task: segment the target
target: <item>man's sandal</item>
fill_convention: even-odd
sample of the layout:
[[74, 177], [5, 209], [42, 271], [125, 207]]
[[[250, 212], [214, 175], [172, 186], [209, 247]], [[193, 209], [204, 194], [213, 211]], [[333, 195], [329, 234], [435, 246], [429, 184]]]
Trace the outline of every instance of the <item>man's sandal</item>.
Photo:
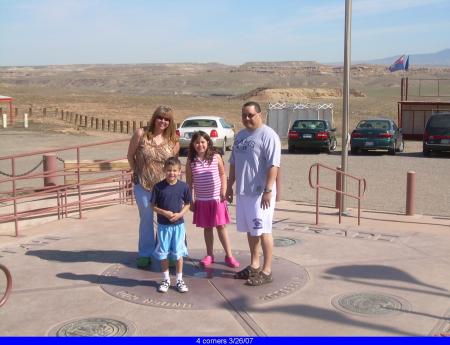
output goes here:
[[272, 274], [266, 274], [262, 271], [258, 271], [260, 272], [256, 275], [252, 276], [247, 279], [246, 285], [255, 286], [259, 286], [265, 284], [270, 283], [273, 281]]
[[235, 279], [248, 279], [258, 274], [259, 272], [259, 268], [254, 268], [249, 265], [250, 266], [248, 266], [242, 270], [235, 273], [234, 276]]

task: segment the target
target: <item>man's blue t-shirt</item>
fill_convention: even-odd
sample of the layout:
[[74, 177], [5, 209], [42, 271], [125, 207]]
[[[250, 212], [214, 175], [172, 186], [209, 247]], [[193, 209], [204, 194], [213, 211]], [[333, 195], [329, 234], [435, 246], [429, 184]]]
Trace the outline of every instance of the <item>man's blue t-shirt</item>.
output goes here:
[[[171, 185], [165, 179], [155, 185], [153, 190], [152, 197], [152, 203], [159, 208], [177, 213], [180, 212], [185, 204], [188, 204], [192, 201], [191, 194], [189, 187], [186, 183], [178, 180], [175, 184]], [[173, 225], [182, 224], [184, 221], [183, 217], [177, 221], [173, 223], [168, 219], [162, 215], [158, 214], [157, 217], [158, 224]]]

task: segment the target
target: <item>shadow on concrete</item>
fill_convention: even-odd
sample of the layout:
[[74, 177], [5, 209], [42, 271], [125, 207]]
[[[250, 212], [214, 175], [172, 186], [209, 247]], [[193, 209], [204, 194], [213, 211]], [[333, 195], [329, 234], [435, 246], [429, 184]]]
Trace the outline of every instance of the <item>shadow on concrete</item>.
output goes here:
[[328, 274], [322, 278], [329, 279], [335, 279], [338, 277], [346, 281], [355, 283], [381, 287], [385, 287], [394, 289], [411, 291], [436, 295], [446, 297], [450, 297], [450, 294], [418, 289], [395, 286], [364, 281], [367, 279], [371, 279], [393, 281], [404, 282], [413, 284], [445, 292], [449, 290], [437, 286], [425, 283], [415, 278], [411, 275], [399, 269], [387, 266], [379, 265], [348, 265], [346, 266], [340, 266], [329, 269], [324, 273]]
[[[312, 319], [316, 319], [322, 321], [328, 321], [336, 324], [340, 324], [368, 329], [388, 333], [407, 336], [419, 336], [419, 334], [402, 331], [394, 327], [386, 326], [381, 325], [364, 321], [355, 320], [338, 311], [301, 304], [296, 305], [282, 306], [254, 308], [252, 304], [248, 303], [247, 298], [239, 298], [227, 301], [233, 306], [238, 306], [238, 308], [233, 308], [237, 313], [241, 313], [242, 311], [260, 313], [283, 313], [306, 317]], [[224, 307], [229, 309], [231, 307], [224, 302]], [[320, 334], [325, 336], [328, 334], [324, 333]], [[325, 328], [322, 332], [326, 332]], [[247, 325], [251, 327], [251, 324]]]
[[121, 263], [126, 265], [130, 264], [135, 265], [135, 261], [137, 257], [137, 252], [132, 252], [113, 250], [87, 250], [75, 251], [53, 250], [27, 250], [26, 255], [38, 257], [43, 260], [65, 262], [84, 262], [115, 263]]
[[158, 285], [158, 281], [148, 280], [143, 280], [126, 278], [114, 276], [108, 276], [92, 274], [76, 274], [69, 272], [63, 272], [56, 274], [56, 276], [63, 279], [72, 280], [79, 280], [86, 281], [91, 283], [100, 285], [107, 284], [116, 286], [129, 287], [139, 286], [148, 287], [152, 287], [156, 289]]

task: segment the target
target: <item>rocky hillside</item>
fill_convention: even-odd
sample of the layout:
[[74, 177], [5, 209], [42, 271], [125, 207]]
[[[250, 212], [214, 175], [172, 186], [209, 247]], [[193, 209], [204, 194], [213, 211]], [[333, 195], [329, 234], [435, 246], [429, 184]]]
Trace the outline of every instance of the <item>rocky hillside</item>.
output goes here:
[[[61, 92], [91, 91], [111, 94], [136, 95], [181, 95], [234, 97], [250, 92], [256, 88], [285, 89], [289, 88], [335, 89], [342, 88], [343, 67], [339, 66], [324, 65], [314, 62], [294, 62], [252, 62], [237, 66], [231, 66], [219, 64], [148, 64], [126, 65], [77, 65], [26, 67], [0, 67], [0, 88], [16, 86], [44, 88], [48, 88]], [[402, 72], [389, 73], [384, 65], [353, 65], [351, 69], [351, 82], [354, 89], [363, 92], [365, 87], [390, 87], [398, 84]], [[412, 77], [431, 78], [450, 78], [450, 68], [411, 68], [408, 75]], [[323, 91], [312, 91], [317, 94]]]

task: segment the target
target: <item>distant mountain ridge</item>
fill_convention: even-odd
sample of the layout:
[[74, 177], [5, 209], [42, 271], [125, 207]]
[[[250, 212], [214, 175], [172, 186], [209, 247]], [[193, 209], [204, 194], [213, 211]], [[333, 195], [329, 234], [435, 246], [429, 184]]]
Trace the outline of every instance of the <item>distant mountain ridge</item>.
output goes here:
[[[411, 67], [416, 66], [450, 66], [450, 48], [435, 53], [415, 54], [404, 54], [411, 56], [409, 61]], [[352, 63], [366, 64], [370, 64], [391, 65], [395, 60], [399, 58], [402, 54], [397, 55], [380, 59], [371, 60], [353, 61]]]

